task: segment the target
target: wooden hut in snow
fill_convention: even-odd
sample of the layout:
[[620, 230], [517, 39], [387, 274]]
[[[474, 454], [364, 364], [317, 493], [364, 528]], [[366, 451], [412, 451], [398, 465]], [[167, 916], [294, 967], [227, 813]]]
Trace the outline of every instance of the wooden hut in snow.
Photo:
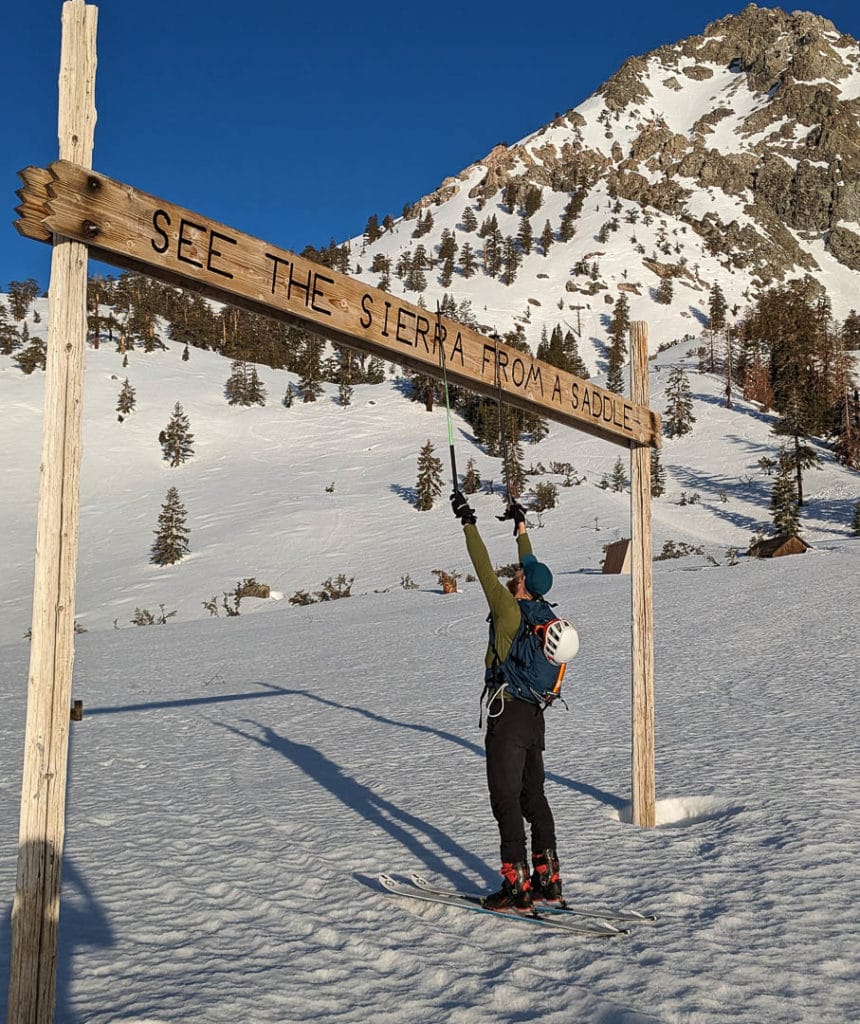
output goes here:
[[754, 557], [767, 558], [780, 557], [786, 555], [805, 553], [811, 546], [797, 536], [779, 536], [760, 541], [751, 545], [748, 554]]
[[606, 545], [602, 570], [603, 574], [631, 574], [631, 539], [623, 539]]

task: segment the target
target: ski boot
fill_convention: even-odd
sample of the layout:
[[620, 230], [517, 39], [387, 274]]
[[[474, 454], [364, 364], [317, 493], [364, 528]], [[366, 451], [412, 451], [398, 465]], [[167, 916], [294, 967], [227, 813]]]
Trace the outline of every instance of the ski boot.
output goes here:
[[528, 916], [533, 915], [531, 885], [528, 872], [528, 865], [523, 862], [514, 863], [506, 862], [502, 866], [501, 873], [503, 877], [502, 887], [496, 892], [483, 898], [482, 905], [488, 909], [496, 911], [512, 912]]
[[565, 906], [565, 902], [562, 896], [562, 884], [559, 872], [559, 863], [556, 851], [552, 849], [548, 849], [532, 853], [533, 872], [530, 879], [531, 883], [532, 897], [536, 903], [559, 907]]

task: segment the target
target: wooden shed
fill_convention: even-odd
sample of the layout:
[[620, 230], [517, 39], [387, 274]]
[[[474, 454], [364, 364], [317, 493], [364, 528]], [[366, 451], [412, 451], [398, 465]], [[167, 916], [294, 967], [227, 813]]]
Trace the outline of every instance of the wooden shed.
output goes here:
[[602, 570], [603, 574], [631, 574], [631, 539], [622, 539], [606, 546]]
[[748, 552], [751, 556], [761, 558], [771, 558], [794, 554], [803, 554], [811, 547], [798, 536], [779, 536], [760, 541], [751, 545]]

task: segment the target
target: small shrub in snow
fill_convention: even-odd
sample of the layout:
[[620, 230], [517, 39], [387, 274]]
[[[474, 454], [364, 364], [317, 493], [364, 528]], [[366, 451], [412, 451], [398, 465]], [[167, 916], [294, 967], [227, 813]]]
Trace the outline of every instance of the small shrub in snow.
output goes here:
[[659, 555], [654, 556], [654, 561], [675, 559], [685, 557], [689, 555], [696, 554], [700, 555], [704, 554], [704, 548], [690, 545], [685, 542], [678, 542], [677, 545], [674, 541], [670, 540], [665, 542]]
[[442, 588], [444, 594], [457, 593], [457, 581], [460, 577], [460, 573], [449, 573], [440, 569], [435, 569], [431, 572], [437, 579]]
[[165, 624], [169, 618], [176, 616], [177, 612], [176, 610], [165, 612], [165, 604], [159, 604], [159, 613], [152, 613], [148, 608], [136, 608], [131, 623], [137, 626], [141, 626], [157, 624]]

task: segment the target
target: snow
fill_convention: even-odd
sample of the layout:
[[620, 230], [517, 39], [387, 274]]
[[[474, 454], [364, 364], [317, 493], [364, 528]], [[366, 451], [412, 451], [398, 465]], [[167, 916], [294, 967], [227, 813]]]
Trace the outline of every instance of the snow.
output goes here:
[[[478, 712], [486, 607], [446, 501], [421, 514], [410, 503], [419, 448], [429, 436], [445, 458], [445, 412], [405, 401], [398, 378], [356, 389], [352, 406], [340, 408], [333, 387], [314, 405], [279, 403], [291, 375], [259, 367], [270, 401], [265, 408], [230, 409], [221, 394], [230, 364], [219, 356], [170, 344], [167, 352], [131, 353], [127, 369], [109, 345], [87, 352], [80, 544], [74, 698], [84, 701], [84, 721], [73, 723], [58, 970], [58, 1024], [361, 1022], [680, 1024], [838, 1022], [857, 1019], [857, 816], [856, 695], [860, 542], [848, 532], [859, 476], [837, 465], [823, 445], [824, 468], [808, 473], [803, 535], [814, 547], [804, 556], [762, 561], [726, 556], [768, 523], [769, 482], [756, 463], [774, 450], [770, 416], [740, 399], [726, 411], [719, 377], [693, 373], [685, 344], [660, 353], [651, 364], [651, 405], [661, 411], [670, 366], [688, 367], [697, 419], [692, 435], [664, 444], [668, 492], [654, 502], [654, 552], [668, 540], [702, 546], [703, 554], [654, 563], [658, 827], [646, 831], [630, 824], [630, 579], [599, 572], [603, 544], [629, 535], [629, 497], [596, 487], [622, 450], [555, 425], [525, 463], [570, 461], [587, 482], [559, 490], [559, 508], [531, 518], [534, 549], [555, 571], [554, 601], [577, 624], [583, 645], [564, 682], [569, 709], [548, 713], [547, 789], [556, 814], [566, 893], [582, 902], [629, 906], [661, 915], [658, 924], [611, 943], [530, 932], [526, 926], [382, 895], [376, 875], [417, 871], [459, 888], [496, 886], [497, 834], [486, 796]], [[7, 684], [0, 734], [0, 879], [5, 902], [0, 945], [0, 992], [6, 992], [23, 738], [43, 374], [25, 376], [0, 356], [0, 412], [7, 439], [0, 518], [4, 547], [0, 592], [0, 672]], [[189, 512], [191, 555], [173, 567], [152, 567], [147, 557], [160, 504], [174, 484]], [[195, 456], [174, 470], [161, 460], [156, 438], [178, 400], [190, 418]], [[249, 575], [274, 587], [270, 601], [243, 600], [239, 617], [210, 617], [201, 604]], [[499, 495], [475, 495], [479, 526], [498, 565], [516, 556], [509, 524], [497, 522]], [[340, 573], [356, 577], [350, 598], [296, 608], [287, 598]], [[500, 478], [498, 462], [473, 445], [469, 425], [454, 417], [458, 465], [473, 456], [484, 480]], [[113, 409], [124, 377], [136, 388], [137, 409], [120, 425]], [[177, 610], [165, 626], [131, 627], [134, 608]], [[432, 570], [461, 572], [460, 593], [443, 596]], [[680, 492], [700, 494], [698, 504], [680, 506]]]

